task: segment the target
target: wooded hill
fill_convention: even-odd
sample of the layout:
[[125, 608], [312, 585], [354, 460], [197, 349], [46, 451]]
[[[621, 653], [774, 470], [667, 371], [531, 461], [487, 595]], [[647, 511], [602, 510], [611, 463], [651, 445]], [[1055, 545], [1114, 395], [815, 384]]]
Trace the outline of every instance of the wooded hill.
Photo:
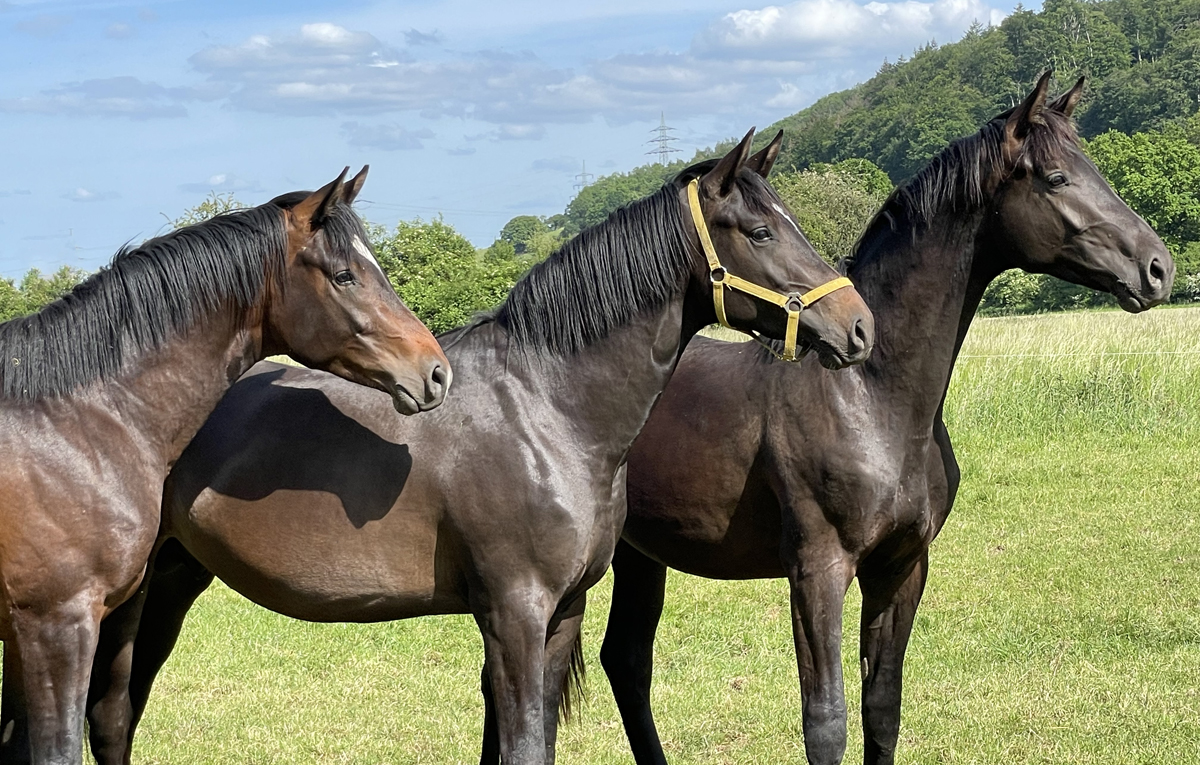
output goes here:
[[911, 59], [884, 64], [874, 78], [854, 88], [827, 96], [803, 111], [779, 121], [764, 133], [784, 129], [783, 167], [799, 169], [818, 161], [829, 162], [852, 157], [869, 158], [899, 183], [953, 139], [976, 131], [984, 121], [1018, 103], [1044, 70], [1053, 69], [1059, 90], [1067, 88], [1081, 75], [1088, 77], [1088, 89], [1076, 115], [1081, 135], [1089, 139], [1112, 129], [1128, 134], [1162, 129], [1173, 122], [1182, 122], [1197, 112], [1200, 90], [1200, 0], [1047, 0], [1041, 13], [1019, 7], [997, 27], [973, 26], [959, 42], [939, 47], [932, 44], [916, 52]]
[[[837, 181], [838, 168], [866, 160], [884, 171], [893, 183], [901, 183], [954, 139], [976, 132], [989, 118], [1013, 106], [1030, 91], [1040, 74], [1048, 68], [1056, 73], [1052, 91], [1066, 90], [1080, 75], [1088, 77], [1088, 86], [1076, 116], [1086, 150], [1117, 191], [1167, 242], [1179, 265], [1175, 299], [1196, 299], [1200, 292], [1200, 0], [1047, 0], [1039, 13], [1020, 6], [996, 28], [975, 24], [959, 42], [939, 46], [931, 42], [908, 58], [884, 64], [873, 78], [851, 89], [834, 93], [760, 131], [755, 148], [763, 146], [780, 128], [786, 133], [773, 181], [782, 192], [796, 173]], [[601, 220], [617, 207], [650, 192], [687, 163], [680, 161], [669, 166], [649, 165], [605, 177], [580, 192], [558, 219], [567, 235]], [[993, 290], [985, 306], [1007, 311], [1042, 310], [1095, 303], [1096, 296], [1013, 274]], [[851, 242], [864, 222], [829, 213], [824, 196], [810, 193], [802, 200], [814, 210], [795, 209], [799, 217], [854, 228]], [[699, 151], [691, 161], [719, 154], [733, 146], [732, 141]]]

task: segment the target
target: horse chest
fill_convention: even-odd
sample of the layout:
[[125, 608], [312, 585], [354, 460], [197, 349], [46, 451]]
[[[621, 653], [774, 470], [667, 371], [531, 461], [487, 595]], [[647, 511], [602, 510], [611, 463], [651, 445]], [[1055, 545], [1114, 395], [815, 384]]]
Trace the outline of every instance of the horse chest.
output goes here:
[[813, 491], [825, 519], [835, 525], [844, 547], [850, 552], [865, 555], [885, 543], [895, 543], [906, 538], [921, 539], [931, 538], [936, 514], [936, 490], [927, 468], [930, 443], [918, 443], [904, 450], [847, 451], [842, 455], [848, 459], [826, 461], [813, 484]]

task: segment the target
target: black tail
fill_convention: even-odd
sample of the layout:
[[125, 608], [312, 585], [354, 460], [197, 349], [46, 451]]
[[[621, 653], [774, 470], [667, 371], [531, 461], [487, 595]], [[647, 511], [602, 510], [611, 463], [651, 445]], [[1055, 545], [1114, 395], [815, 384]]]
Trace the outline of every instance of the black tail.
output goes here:
[[567, 723], [571, 721], [573, 712], [586, 700], [585, 684], [586, 678], [586, 669], [582, 647], [582, 635], [580, 630], [576, 635], [569, 661], [567, 673], [563, 687], [559, 705], [559, 718], [561, 722]]

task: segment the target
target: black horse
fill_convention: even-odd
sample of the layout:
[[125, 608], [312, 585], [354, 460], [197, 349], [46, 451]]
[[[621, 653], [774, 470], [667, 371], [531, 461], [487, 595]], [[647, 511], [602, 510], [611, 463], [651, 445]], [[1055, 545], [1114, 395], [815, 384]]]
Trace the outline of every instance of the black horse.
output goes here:
[[1080, 151], [1069, 117], [1081, 94], [1082, 81], [1055, 102], [1044, 107], [1048, 74], [1020, 106], [950, 146], [889, 198], [867, 229], [846, 269], [876, 315], [877, 347], [866, 365], [834, 376], [812, 364], [784, 365], [735, 345], [696, 338], [628, 458], [628, 519], [613, 563], [615, 583], [607, 631], [601, 653], [637, 763], [665, 763], [650, 707], [652, 652], [668, 567], [714, 579], [787, 578], [790, 584], [794, 635], [802, 693], [804, 740], [809, 763], [840, 763], [846, 747], [846, 712], [841, 665], [843, 599], [855, 576], [863, 595], [860, 641], [865, 762], [892, 763], [900, 725], [902, 661], [928, 570], [928, 548], [948, 516], [959, 482], [959, 470], [940, 414], [954, 362], [986, 286], [1006, 268], [1045, 273], [1115, 295], [1125, 311], [1139, 312], [1166, 300], [1175, 268], [1160, 238], [1121, 201]]
[[[714, 287], [740, 276], [805, 303], [804, 293], [839, 278], [814, 252], [764, 179], [778, 151], [780, 138], [751, 158], [750, 133], [728, 156], [692, 167], [656, 194], [619, 211], [606, 222], [585, 231], [521, 280], [497, 312], [441, 338], [455, 371], [455, 393], [440, 410], [412, 419], [396, 418], [382, 397], [315, 372], [266, 365], [236, 384], [176, 465], [166, 485], [162, 546], [154, 567], [134, 649], [131, 687], [108, 675], [94, 674], [93, 696], [125, 700], [130, 717], [120, 726], [103, 719], [91, 730], [100, 763], [126, 762], [134, 723], [144, 708], [153, 677], [169, 653], [189, 606], [215, 575], [254, 601], [286, 615], [317, 621], [378, 621], [441, 613], [472, 613], [481, 631], [497, 705], [499, 748], [508, 764], [552, 761], [559, 700], [576, 647], [586, 590], [607, 570], [625, 518], [625, 458], [694, 332], [715, 320]], [[872, 345], [871, 317], [854, 289], [840, 289], [799, 313], [790, 321], [831, 367], [863, 361]], [[730, 323], [778, 338], [788, 336], [786, 313], [770, 303], [715, 288]], [[721, 263], [712, 263], [701, 244], [709, 227]]]

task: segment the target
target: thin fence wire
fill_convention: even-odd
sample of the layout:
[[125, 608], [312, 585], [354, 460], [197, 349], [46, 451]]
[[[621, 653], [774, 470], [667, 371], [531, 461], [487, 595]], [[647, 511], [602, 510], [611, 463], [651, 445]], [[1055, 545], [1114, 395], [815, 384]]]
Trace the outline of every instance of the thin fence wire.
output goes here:
[[1200, 350], [1179, 350], [1175, 351], [1163, 350], [1161, 351], [1114, 352], [1079, 352], [1057, 353], [981, 354], [959, 354], [958, 359], [1020, 358], [1050, 358], [1073, 357], [1136, 356], [1200, 355]]

